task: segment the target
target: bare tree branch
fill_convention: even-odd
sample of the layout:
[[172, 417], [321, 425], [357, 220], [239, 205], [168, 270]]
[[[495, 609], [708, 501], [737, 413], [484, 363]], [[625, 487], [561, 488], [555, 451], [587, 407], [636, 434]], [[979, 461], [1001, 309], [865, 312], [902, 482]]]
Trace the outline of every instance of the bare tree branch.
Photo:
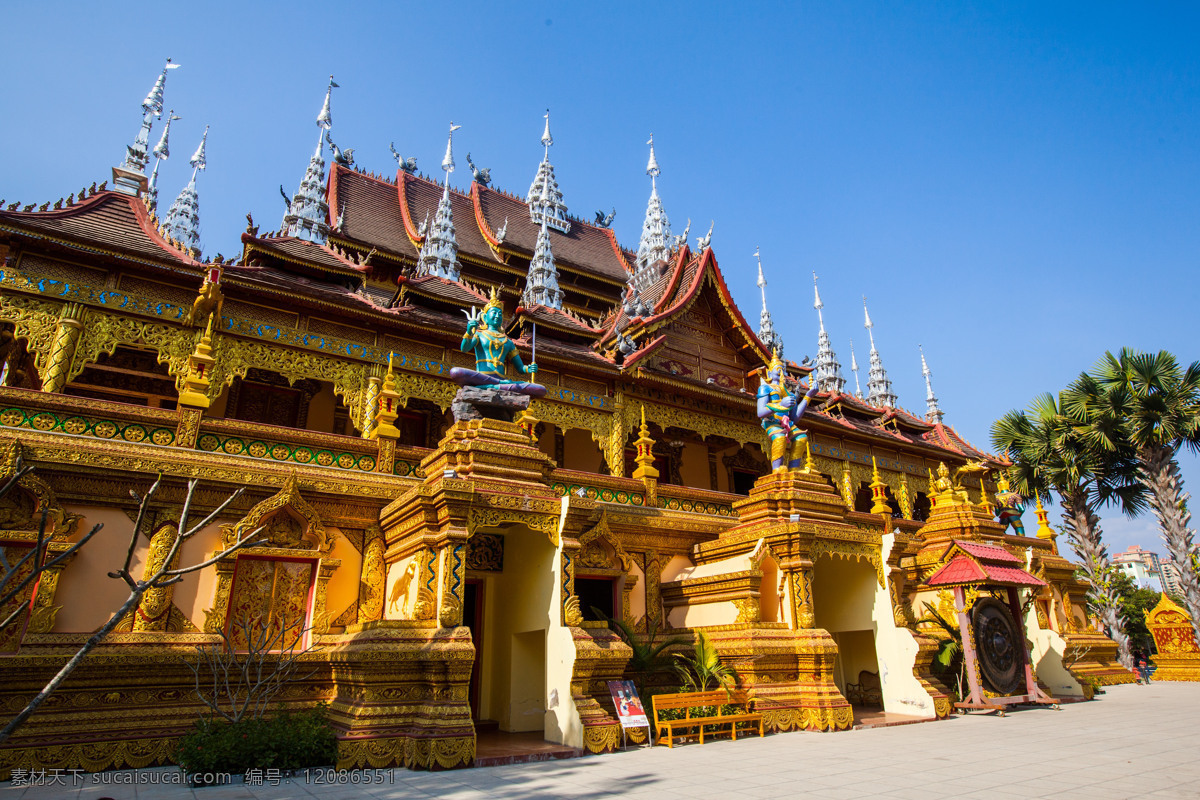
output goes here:
[[[123, 566], [116, 571], [108, 573], [111, 578], [123, 580], [130, 588], [129, 596], [103, 626], [89, 637], [74, 655], [45, 686], [0, 732], [0, 744], [4, 743], [59, 687], [87, 656], [139, 604], [143, 596], [148, 590], [172, 585], [180, 580], [183, 575], [203, 569], [224, 559], [244, 548], [260, 544], [264, 540], [251, 538], [261, 532], [261, 527], [238, 542], [201, 563], [174, 569], [169, 568], [179, 547], [181, 537], [176, 536], [168, 556], [153, 573], [138, 581], [133, 580], [130, 570], [143, 524], [150, 504], [162, 481], [160, 474], [144, 496], [132, 490], [131, 495], [140, 503]], [[188, 482], [185, 499], [179, 520], [178, 531], [185, 531], [187, 519], [198, 481], [194, 479]], [[242, 493], [238, 489], [196, 528], [187, 533], [191, 535], [206, 525]], [[96, 526], [83, 540], [75, 545], [75, 550], [101, 527]], [[0, 488], [0, 497], [15, 482], [11, 480]], [[39, 543], [44, 545], [44, 518]]]

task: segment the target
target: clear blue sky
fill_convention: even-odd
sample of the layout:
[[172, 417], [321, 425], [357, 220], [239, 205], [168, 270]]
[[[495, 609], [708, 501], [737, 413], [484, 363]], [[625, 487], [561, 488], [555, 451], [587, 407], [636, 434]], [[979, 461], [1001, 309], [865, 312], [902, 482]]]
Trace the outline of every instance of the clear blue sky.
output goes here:
[[[169, 76], [165, 103], [179, 114], [161, 184], [166, 204], [188, 179], [187, 159], [209, 123], [208, 169], [199, 182], [204, 251], [235, 254], [247, 210], [265, 229], [277, 226], [283, 209], [277, 186], [294, 192], [316, 141], [315, 119], [329, 73], [336, 75], [333, 136], [367, 169], [393, 174], [388, 142], [436, 170], [450, 119], [458, 123], [456, 186], [467, 187], [466, 152], [492, 171], [494, 185], [523, 195], [536, 171], [543, 111], [552, 109], [553, 159], [567, 206], [582, 217], [615, 206], [618, 238], [635, 247], [649, 190], [645, 141], [653, 131], [662, 170], [660, 193], [677, 233], [691, 217], [693, 239], [716, 219], [713, 246], [728, 282], [749, 318], [758, 318], [753, 253], [760, 246], [775, 319], [794, 360], [816, 351], [811, 271], [819, 272], [827, 327], [844, 366], [853, 337], [861, 365], [868, 355], [860, 296], [868, 295], [879, 350], [904, 406], [924, 412], [918, 343], [924, 344], [942, 407], [963, 436], [986, 447], [991, 420], [1046, 390], [1057, 390], [1109, 348], [1169, 349], [1186, 362], [1199, 358], [1196, 265], [1200, 241], [1200, 22], [1195, 5], [1020, 3], [793, 3], [789, 4], [669, 3], [160, 3], [133, 16], [105, 3], [5, 4], [5, 94], [0, 193], [8, 201], [45, 202], [106, 177], [139, 127], [140, 103], [168, 55], [183, 66]], [[1105, 519], [1111, 551], [1136, 543], [1161, 551], [1153, 519]], [[1185, 481], [1200, 481], [1195, 457], [1184, 458]]]

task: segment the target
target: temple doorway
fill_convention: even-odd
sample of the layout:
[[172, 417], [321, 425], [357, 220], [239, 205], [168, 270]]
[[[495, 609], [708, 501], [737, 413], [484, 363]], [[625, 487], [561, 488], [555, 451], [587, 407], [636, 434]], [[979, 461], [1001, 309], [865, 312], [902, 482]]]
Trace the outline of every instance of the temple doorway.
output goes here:
[[553, 572], [556, 550], [545, 535], [523, 526], [511, 526], [502, 534], [488, 534], [503, 537], [503, 557], [501, 570], [469, 576], [464, 597], [464, 625], [470, 628], [477, 650], [471, 688], [473, 714], [481, 725], [512, 733], [544, 730], [547, 707], [546, 676], [546, 643], [556, 587]]
[[814, 616], [817, 627], [827, 630], [833, 637], [838, 647], [833, 673], [837, 688], [855, 709], [856, 716], [862, 711], [882, 711], [883, 705], [880, 670], [875, 644], [875, 627], [872, 617], [877, 579], [874, 565], [864, 560], [823, 556], [815, 561], [813, 587]]
[[[467, 578], [464, 587], [463, 624], [470, 630], [472, 641], [478, 655], [482, 649], [482, 623], [483, 581], [479, 579]], [[479, 699], [481, 660], [477, 655], [473, 664], [468, 698], [473, 721], [479, 722]]]

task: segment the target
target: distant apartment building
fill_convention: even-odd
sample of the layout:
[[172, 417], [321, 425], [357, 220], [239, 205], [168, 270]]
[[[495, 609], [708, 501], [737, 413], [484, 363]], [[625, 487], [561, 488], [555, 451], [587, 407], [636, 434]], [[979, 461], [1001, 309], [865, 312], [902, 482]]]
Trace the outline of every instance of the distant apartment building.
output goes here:
[[1139, 545], [1132, 545], [1124, 552], [1113, 557], [1113, 564], [1124, 572], [1137, 586], [1143, 586], [1175, 595], [1181, 595], [1182, 591], [1178, 567], [1170, 561], [1162, 561], [1156, 553], [1144, 550]]
[[1184, 593], [1183, 591], [1181, 577], [1178, 566], [1173, 561], [1164, 561], [1160, 563], [1161, 573], [1161, 582], [1164, 587], [1166, 592], [1177, 597], [1182, 597]]

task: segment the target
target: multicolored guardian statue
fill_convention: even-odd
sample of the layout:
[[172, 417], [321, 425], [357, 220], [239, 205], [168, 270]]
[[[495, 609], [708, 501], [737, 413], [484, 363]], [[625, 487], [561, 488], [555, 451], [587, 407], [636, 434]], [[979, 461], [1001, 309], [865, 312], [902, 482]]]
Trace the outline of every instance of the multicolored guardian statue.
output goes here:
[[1021, 517], [1025, 509], [1025, 499], [1012, 490], [1009, 482], [1002, 470], [999, 476], [997, 484], [996, 501], [996, 512], [1000, 522], [1006, 529], [1011, 526], [1015, 535], [1024, 536], [1025, 532]]
[[461, 386], [471, 386], [483, 389], [493, 389], [538, 397], [545, 396], [546, 388], [536, 383], [516, 381], [507, 378], [507, 366], [510, 362], [519, 374], [535, 375], [538, 369], [536, 363], [525, 366], [512, 340], [503, 332], [503, 311], [497, 292], [493, 289], [489, 300], [480, 313], [473, 310], [467, 317], [467, 328], [460, 345], [461, 352], [475, 352], [476, 370], [455, 367], [450, 370], [449, 377]]
[[789, 469], [798, 470], [803, 468], [807, 435], [805, 431], [797, 428], [796, 424], [807, 408], [810, 398], [817, 393], [816, 381], [811, 382], [805, 395], [799, 396], [800, 384], [790, 393], [786, 387], [786, 367], [776, 350], [757, 391], [757, 413], [770, 439], [770, 454], [774, 473], [782, 473]]

